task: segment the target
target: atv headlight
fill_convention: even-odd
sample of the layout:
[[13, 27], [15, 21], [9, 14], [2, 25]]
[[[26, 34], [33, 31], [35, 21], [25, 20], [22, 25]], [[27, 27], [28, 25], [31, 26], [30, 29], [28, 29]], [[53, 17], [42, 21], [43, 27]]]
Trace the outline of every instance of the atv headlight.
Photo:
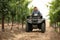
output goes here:
[[42, 21], [42, 19], [38, 19], [38, 23], [41, 23]]
[[31, 19], [28, 21], [31, 22]]
[[26, 20], [30, 22], [31, 22], [31, 19]]

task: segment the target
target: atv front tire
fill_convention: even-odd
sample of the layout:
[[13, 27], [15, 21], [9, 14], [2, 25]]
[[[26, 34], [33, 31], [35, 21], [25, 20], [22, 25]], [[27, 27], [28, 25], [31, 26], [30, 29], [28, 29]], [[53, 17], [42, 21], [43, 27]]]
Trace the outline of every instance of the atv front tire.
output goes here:
[[41, 28], [41, 32], [44, 33], [46, 29], [45, 28], [45, 23], [42, 23]]
[[32, 25], [28, 23], [26, 25], [26, 32], [31, 32], [32, 30]]

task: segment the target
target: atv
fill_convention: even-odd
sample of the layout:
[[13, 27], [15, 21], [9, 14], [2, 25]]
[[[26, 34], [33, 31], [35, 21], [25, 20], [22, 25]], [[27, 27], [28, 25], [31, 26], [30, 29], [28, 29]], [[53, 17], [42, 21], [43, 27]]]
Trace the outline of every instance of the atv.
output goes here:
[[33, 14], [29, 16], [27, 16], [26, 23], [26, 32], [30, 32], [34, 29], [38, 29], [36, 28], [41, 29], [41, 32], [44, 33], [46, 29], [46, 25], [45, 20], [43, 17], [38, 14]]

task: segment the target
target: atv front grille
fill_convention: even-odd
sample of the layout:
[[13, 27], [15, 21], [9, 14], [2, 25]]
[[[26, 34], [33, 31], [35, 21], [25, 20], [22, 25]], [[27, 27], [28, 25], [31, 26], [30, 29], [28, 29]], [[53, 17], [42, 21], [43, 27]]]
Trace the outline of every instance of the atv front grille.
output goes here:
[[32, 19], [32, 23], [37, 23], [39, 21], [36, 19]]

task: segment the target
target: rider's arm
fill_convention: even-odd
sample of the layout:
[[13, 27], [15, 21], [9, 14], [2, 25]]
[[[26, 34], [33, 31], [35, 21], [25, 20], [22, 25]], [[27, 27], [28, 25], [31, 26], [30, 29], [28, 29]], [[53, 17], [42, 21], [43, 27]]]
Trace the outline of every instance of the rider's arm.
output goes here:
[[39, 11], [38, 13], [41, 18], [43, 18], [41, 13]]
[[43, 15], [39, 12], [37, 13], [41, 16]]

